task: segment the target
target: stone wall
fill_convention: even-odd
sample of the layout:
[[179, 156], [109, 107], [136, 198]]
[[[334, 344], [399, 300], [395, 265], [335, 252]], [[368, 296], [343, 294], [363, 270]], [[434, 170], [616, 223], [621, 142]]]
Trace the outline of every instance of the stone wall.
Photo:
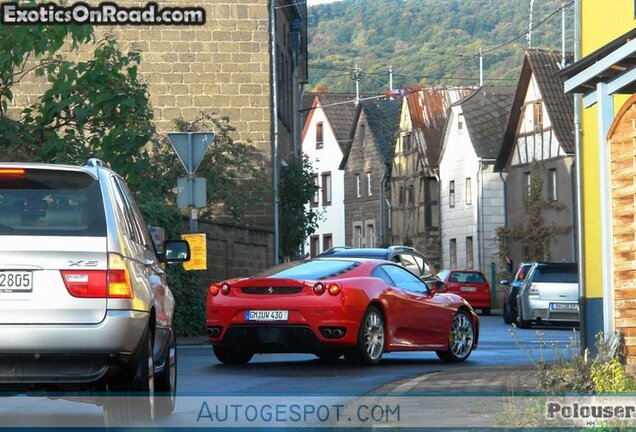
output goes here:
[[[198, 233], [206, 233], [207, 259], [207, 269], [204, 274], [204, 282], [208, 284], [230, 278], [250, 276], [273, 265], [273, 231], [255, 228], [247, 228], [199, 220], [198, 225]], [[184, 229], [189, 221], [184, 220]]]
[[[265, 0], [213, 0], [203, 3], [186, 0], [174, 0], [159, 3], [159, 7], [203, 7], [207, 13], [205, 25], [96, 26], [98, 40], [109, 32], [115, 35], [123, 52], [134, 51], [141, 53], [140, 78], [147, 83], [158, 132], [163, 134], [174, 129], [173, 119], [194, 120], [202, 110], [228, 116], [236, 131], [236, 139], [252, 142], [264, 156], [259, 162], [269, 170], [271, 155], [271, 119], [269, 2]], [[14, 88], [15, 99], [10, 115], [17, 116], [22, 108], [35, 102], [47, 89], [46, 81], [31, 74], [24, 82]], [[247, 225], [271, 227], [273, 223], [271, 197], [264, 197], [263, 204], [251, 208], [245, 220]], [[282, 126], [279, 137], [283, 154], [291, 142], [291, 130]], [[86, 60], [97, 45], [83, 45], [77, 56]], [[144, 6], [145, 2], [122, 0], [116, 3], [122, 7]], [[282, 55], [288, 57], [288, 48], [280, 46]], [[281, 18], [279, 24], [283, 32], [288, 27]], [[92, 5], [97, 5], [99, 1], [88, 1]], [[75, 58], [75, 54], [68, 53], [69, 58]]]

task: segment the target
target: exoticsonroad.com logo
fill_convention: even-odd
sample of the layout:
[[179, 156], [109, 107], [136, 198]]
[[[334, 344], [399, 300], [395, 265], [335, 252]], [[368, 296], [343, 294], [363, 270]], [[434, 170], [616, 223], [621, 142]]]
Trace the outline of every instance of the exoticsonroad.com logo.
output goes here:
[[0, 22], [5, 25], [24, 25], [45, 24], [49, 25], [62, 24], [125, 25], [203, 25], [206, 19], [205, 10], [200, 7], [179, 8], [175, 7], [160, 8], [157, 3], [149, 2], [143, 7], [138, 8], [132, 7], [128, 8], [119, 6], [111, 2], [104, 2], [94, 7], [82, 2], [75, 3], [66, 7], [51, 3], [26, 6], [13, 2], [0, 4]]

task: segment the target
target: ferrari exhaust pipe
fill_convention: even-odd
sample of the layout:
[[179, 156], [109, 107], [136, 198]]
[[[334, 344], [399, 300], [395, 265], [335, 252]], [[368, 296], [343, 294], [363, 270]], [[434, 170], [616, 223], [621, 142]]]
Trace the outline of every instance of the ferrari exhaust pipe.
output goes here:
[[339, 338], [343, 336], [344, 332], [342, 329], [334, 329], [332, 334], [334, 338]]
[[209, 327], [207, 330], [210, 337], [216, 338], [220, 336], [221, 332], [221, 328], [219, 327]]
[[326, 338], [330, 338], [332, 335], [332, 330], [329, 328], [324, 328], [322, 331], [323, 336]]

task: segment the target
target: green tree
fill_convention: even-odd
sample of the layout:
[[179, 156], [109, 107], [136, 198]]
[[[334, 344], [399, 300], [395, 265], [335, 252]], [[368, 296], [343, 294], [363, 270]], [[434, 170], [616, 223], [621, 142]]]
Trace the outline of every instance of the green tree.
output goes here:
[[282, 217], [284, 222], [281, 226], [281, 254], [286, 258], [291, 260], [298, 259], [301, 246], [307, 237], [315, 231], [322, 214], [311, 207], [307, 210], [306, 206], [318, 190], [318, 186], [314, 182], [312, 166], [307, 156], [292, 158], [281, 170], [280, 187], [280, 202]]

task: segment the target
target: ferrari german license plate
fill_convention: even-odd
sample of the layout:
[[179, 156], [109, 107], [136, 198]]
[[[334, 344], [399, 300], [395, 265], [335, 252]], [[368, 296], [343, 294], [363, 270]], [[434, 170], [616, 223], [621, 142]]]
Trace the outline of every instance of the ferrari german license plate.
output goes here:
[[0, 292], [27, 292], [32, 291], [32, 272], [28, 271], [0, 271]]
[[288, 310], [249, 310], [245, 312], [245, 321], [288, 321]]
[[466, 292], [474, 292], [476, 291], [476, 287], [464, 286], [460, 288], [461, 291]]

